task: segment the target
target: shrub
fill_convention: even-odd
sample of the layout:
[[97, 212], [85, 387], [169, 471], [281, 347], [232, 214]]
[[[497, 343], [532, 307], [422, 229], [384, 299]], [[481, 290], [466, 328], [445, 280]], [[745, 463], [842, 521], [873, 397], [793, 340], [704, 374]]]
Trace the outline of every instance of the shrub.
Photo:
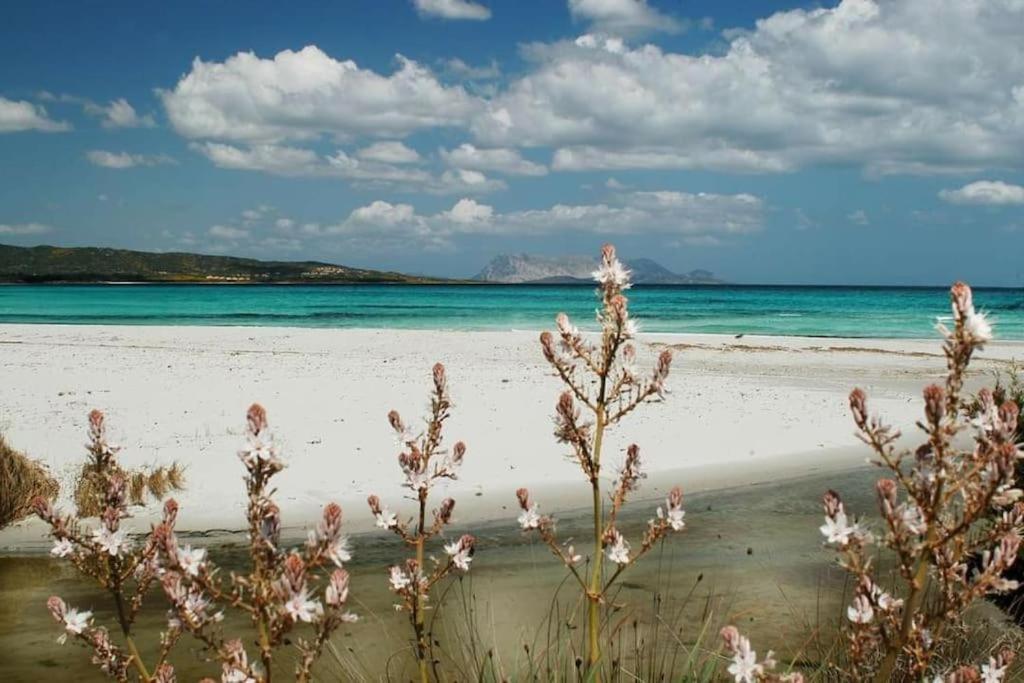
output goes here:
[[59, 492], [58, 484], [41, 464], [31, 460], [22, 453], [13, 449], [0, 434], [0, 529], [5, 527], [32, 514], [32, 502], [37, 496], [49, 501], [55, 500]]

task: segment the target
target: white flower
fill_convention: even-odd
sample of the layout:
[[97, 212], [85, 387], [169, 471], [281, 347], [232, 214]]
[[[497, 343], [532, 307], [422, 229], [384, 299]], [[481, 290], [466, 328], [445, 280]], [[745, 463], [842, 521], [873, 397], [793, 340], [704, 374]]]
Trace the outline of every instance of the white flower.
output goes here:
[[903, 600], [894, 598], [888, 593], [879, 588], [877, 584], [871, 583], [871, 597], [875, 604], [883, 611], [889, 611], [903, 606]]
[[92, 617], [92, 611], [84, 611], [80, 612], [74, 608], [68, 608], [63, 619], [66, 631], [73, 634], [78, 635], [82, 634], [84, 630], [88, 627]]
[[981, 666], [981, 679], [982, 683], [1001, 683], [1004, 679], [1008, 667], [1006, 665], [1000, 666], [998, 661], [994, 658], [990, 657], [988, 663]]
[[198, 576], [206, 555], [206, 550], [201, 548], [192, 549], [190, 545], [183, 548], [178, 548], [176, 557], [179, 565], [184, 572], [189, 576], [194, 577]]
[[599, 269], [592, 272], [593, 279], [602, 284], [606, 284], [612, 282], [622, 289], [627, 289], [631, 286], [629, 281], [630, 271], [626, 269], [618, 259], [615, 259], [607, 264], [603, 264]]
[[323, 614], [323, 608], [319, 601], [310, 598], [307, 590], [304, 588], [297, 593], [293, 593], [291, 597], [285, 602], [284, 608], [288, 615], [295, 621], [302, 621], [307, 623], [311, 623], [318, 620]]
[[974, 311], [970, 310], [967, 314], [964, 321], [965, 329], [978, 346], [993, 340], [993, 332], [992, 327], [984, 313]]
[[625, 323], [623, 329], [623, 336], [628, 339], [636, 337], [639, 331], [639, 327], [637, 322], [632, 319], [628, 319]]
[[472, 545], [463, 542], [462, 538], [444, 546], [445, 551], [450, 557], [453, 564], [459, 569], [464, 572], [469, 570], [469, 566], [472, 560]]
[[243, 670], [231, 667], [225, 664], [221, 679], [223, 683], [256, 683], [255, 679], [252, 678]]
[[132, 545], [131, 541], [126, 538], [126, 533], [123, 529], [112, 533], [107, 527], [104, 526], [99, 529], [93, 531], [93, 540], [100, 546], [101, 550], [112, 556], [117, 556], [124, 552], [128, 551]]
[[397, 527], [398, 523], [396, 514], [391, 512], [388, 508], [384, 507], [380, 512], [375, 515], [377, 527], [383, 529], [391, 529]]
[[733, 660], [727, 670], [734, 678], [735, 683], [754, 683], [763, 671], [763, 667], [756, 662], [756, 652], [751, 649], [749, 638], [740, 636], [737, 647], [733, 655]]
[[330, 546], [328, 550], [328, 554], [334, 564], [339, 567], [342, 567], [344, 562], [350, 561], [352, 557], [350, 544], [348, 538], [343, 536], [335, 540]]
[[825, 524], [820, 527], [820, 530], [829, 543], [837, 543], [841, 547], [847, 545], [852, 537], [858, 534], [860, 531], [858, 524], [850, 524], [844, 509], [840, 506], [834, 517], [825, 516]]
[[392, 566], [390, 569], [390, 574], [389, 579], [392, 591], [400, 592], [411, 584], [412, 580], [399, 566]]
[[611, 562], [622, 565], [628, 564], [630, 560], [629, 555], [630, 546], [621, 533], [616, 530], [612, 532], [613, 534], [613, 543], [607, 548], [607, 557]]
[[666, 520], [674, 531], [680, 531], [685, 528], [685, 511], [680, 507], [672, 507], [667, 505], [665, 510], [660, 505], [657, 509], [657, 518]]
[[857, 624], [866, 624], [871, 622], [874, 617], [874, 611], [869, 600], [864, 595], [858, 595], [854, 600], [852, 605], [847, 608], [847, 616], [850, 621]]
[[74, 550], [73, 545], [70, 540], [66, 538], [56, 540], [53, 547], [50, 552], [51, 556], [64, 558], [71, 554], [72, 554]]
[[916, 535], [923, 534], [926, 530], [927, 526], [922, 512], [918, 506], [913, 504], [901, 504], [896, 511], [898, 513], [900, 524], [908, 531]]
[[539, 527], [540, 520], [540, 516], [538, 512], [538, 503], [534, 503], [527, 508], [523, 510], [517, 520], [521, 528], [524, 530], [534, 529]]
[[570, 565], [575, 565], [582, 561], [583, 558], [582, 555], [576, 553], [573, 545], [569, 545], [563, 558], [567, 560]]

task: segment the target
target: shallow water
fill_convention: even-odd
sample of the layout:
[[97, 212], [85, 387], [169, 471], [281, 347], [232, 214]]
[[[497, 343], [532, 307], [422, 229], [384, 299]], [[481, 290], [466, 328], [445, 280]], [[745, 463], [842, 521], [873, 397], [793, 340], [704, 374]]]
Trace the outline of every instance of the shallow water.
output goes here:
[[[0, 323], [295, 326], [300, 327], [364, 327], [434, 329], [538, 329], [549, 325], [554, 311], [565, 310], [582, 326], [593, 325], [594, 300], [592, 287], [559, 285], [543, 286], [343, 285], [321, 286], [97, 285], [12, 285], [0, 287]], [[649, 332], [797, 335], [839, 337], [931, 338], [936, 317], [949, 315], [948, 290], [944, 288], [731, 286], [643, 286], [631, 290], [631, 309]], [[1024, 292], [1018, 289], [978, 289], [974, 290], [976, 305], [992, 314], [1002, 339], [1024, 339]]]
[[[763, 651], [772, 648], [786, 658], [800, 650], [811, 625], [830, 623], [839, 613], [840, 591], [826, 589], [843, 587], [843, 574], [830, 565], [834, 554], [821, 547], [819, 495], [829, 486], [842, 492], [852, 510], [870, 510], [875, 471], [866, 468], [846, 473], [695, 495], [686, 500], [688, 528], [627, 573], [615, 602], [624, 605], [614, 621], [648, 620], [658, 599], [662, 618], [672, 623], [682, 614], [680, 640], [688, 645], [697, 639], [701, 612], [712, 608], [712, 649], [718, 645], [714, 635], [723, 622], [737, 623]], [[502, 521], [472, 529], [481, 541], [469, 576], [453, 584], [444, 601], [443, 619], [434, 630], [441, 650], [449, 653], [469, 643], [466, 624], [475, 618], [482, 653], [493, 647], [503, 672], [514, 679], [524, 674], [524, 642], [536, 653], [552, 640], [544, 620], [553, 603], [568, 607], [578, 594], [570, 583], [560, 588], [567, 574], [545, 548]], [[60, 631], [45, 609], [46, 597], [56, 593], [75, 606], [94, 610], [98, 621], [110, 624], [109, 600], [75, 574], [68, 563], [38, 556], [0, 557], [0, 680], [11, 683], [56, 676], [58, 680], [104, 681], [80, 646], [55, 644]], [[371, 534], [353, 538], [356, 556], [351, 568], [353, 606], [364, 618], [333, 639], [337, 654], [324, 657], [317, 671], [320, 679], [350, 678], [406, 680], [408, 657], [401, 652], [408, 642], [404, 615], [394, 612], [384, 572], [400, 550], [390, 536]], [[182, 681], [218, 673], [187, 635], [177, 646], [173, 659]], [[154, 591], [139, 622], [143, 652], [150, 651], [164, 619], [162, 597]], [[585, 515], [578, 511], [559, 515], [559, 538], [588, 538]], [[655, 502], [634, 502], [624, 524], [634, 540]], [[223, 547], [212, 555], [224, 567], [240, 566], [240, 550]], [[245, 630], [244, 623], [228, 621], [231, 631]]]

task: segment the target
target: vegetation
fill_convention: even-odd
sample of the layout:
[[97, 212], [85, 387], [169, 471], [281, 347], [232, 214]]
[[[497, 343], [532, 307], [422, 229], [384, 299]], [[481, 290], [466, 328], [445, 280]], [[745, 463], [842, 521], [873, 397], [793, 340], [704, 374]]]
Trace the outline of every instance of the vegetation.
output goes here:
[[107, 248], [79, 247], [70, 248], [49, 246], [23, 247], [0, 245], [0, 282], [40, 283], [65, 282], [236, 283], [429, 283], [437, 280], [398, 273], [360, 269], [320, 262], [286, 262], [186, 253], [156, 253]]
[[42, 465], [30, 459], [9, 445], [4, 437], [0, 434], [0, 529], [5, 527], [30, 515], [32, 511], [31, 503], [37, 497], [53, 501], [59, 492], [59, 486]]
[[[840, 638], [829, 645], [816, 628], [821, 660], [780, 666], [770, 649], [760, 656], [751, 641], [733, 625], [719, 623], [721, 611], [710, 599], [701, 614], [665, 608], [656, 596], [646, 622], [623, 598], [621, 574], [685, 526], [681, 490], [676, 486], [649, 521], [635, 548], [625, 537], [619, 515], [643, 479], [638, 445], [629, 445], [611, 491], [603, 488], [602, 466], [609, 449], [609, 429], [645, 402], [662, 396], [672, 359], [665, 351], [645, 378], [634, 368], [636, 324], [628, 311], [629, 274], [607, 245], [598, 271], [601, 333], [591, 342], [563, 315], [557, 316], [558, 335], [541, 335], [542, 354], [567, 388], [556, 404], [555, 432], [589, 483], [592, 505], [589, 558], [558, 538], [554, 518], [542, 514], [526, 488], [517, 490], [520, 528], [536, 534], [567, 569], [566, 582], [579, 597], [567, 604], [554, 595], [543, 636], [525, 644], [512, 678], [561, 681], [714, 680], [727, 676], [737, 683], [799, 683], [805, 680], [991, 682], [1011, 680], [1013, 661], [1021, 640], [999, 637], [975, 644], [970, 612], [989, 597], [1019, 588], [1013, 577], [1024, 535], [1024, 494], [1015, 482], [1021, 457], [1019, 390], [982, 390], [972, 402], [963, 392], [971, 358], [993, 335], [987, 319], [974, 309], [970, 287], [960, 282], [951, 288], [954, 328], [941, 327], [948, 370], [944, 384], [925, 387], [921, 446], [905, 449], [897, 431], [869, 412], [866, 394], [857, 388], [849, 395], [854, 422], [886, 475], [875, 485], [882, 528], [876, 532], [852, 515], [834, 490], [825, 494], [823, 536], [835, 549], [853, 592], [839, 620]], [[61, 515], [41, 496], [33, 504], [38, 515], [50, 524], [55, 556], [66, 557], [110, 594], [121, 636], [119, 643], [87, 613], [53, 596], [49, 609], [66, 633], [91, 649], [93, 662], [118, 681], [174, 682], [170, 651], [186, 631], [199, 640], [208, 661], [219, 663], [222, 681], [268, 682], [281, 675], [281, 649], [295, 652], [295, 681], [310, 681], [315, 663], [328, 651], [349, 674], [356, 669], [339, 657], [330, 637], [355, 618], [348, 610], [350, 544], [341, 533], [341, 507], [329, 503], [303, 549], [282, 549], [281, 518], [269, 482], [283, 467], [262, 408], [254, 404], [247, 413], [247, 443], [239, 455], [246, 469], [249, 568], [224, 577], [201, 548], [180, 545], [174, 531], [178, 508], [172, 499], [165, 503], [163, 520], [137, 549], [120, 524], [128, 515], [130, 477], [118, 467], [99, 411], [90, 414], [90, 463], [103, 497], [98, 528], [85, 530], [79, 517]], [[414, 632], [410, 652], [422, 680], [509, 680], [510, 675], [480, 638], [476, 614], [460, 580], [444, 582], [440, 596], [430, 592], [444, 577], [468, 570], [477, 542], [466, 534], [445, 545], [442, 560], [428, 558], [427, 543], [449, 527], [455, 502], [448, 497], [430, 512], [428, 496], [435, 485], [454, 477], [466, 451], [462, 442], [444, 450], [441, 435], [451, 407], [444, 366], [436, 365], [425, 432], [413, 435], [395, 410], [387, 416], [402, 445], [398, 460], [418, 513], [402, 521], [373, 495], [367, 501], [379, 527], [395, 533], [412, 552], [389, 567], [390, 584]], [[137, 647], [132, 625], [150, 588], [159, 583], [172, 610], [154, 656], [147, 660]], [[227, 609], [247, 616], [253, 628], [243, 637], [227, 635], [221, 618]], [[449, 593], [462, 600], [464, 619], [438, 621]], [[442, 659], [437, 652], [441, 628], [455, 645]]]

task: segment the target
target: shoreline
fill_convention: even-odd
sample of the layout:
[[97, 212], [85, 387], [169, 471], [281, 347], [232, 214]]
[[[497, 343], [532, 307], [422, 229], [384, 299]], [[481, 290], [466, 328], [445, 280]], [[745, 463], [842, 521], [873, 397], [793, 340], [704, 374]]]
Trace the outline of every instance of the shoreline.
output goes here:
[[[458, 524], [515, 517], [515, 488], [528, 486], [545, 511], [571, 510], [586, 493], [580, 474], [551, 435], [551, 414], [561, 386], [542, 360], [535, 332], [204, 326], [0, 325], [0, 367], [13, 389], [0, 396], [0, 427], [12, 446], [47, 464], [63, 486], [59, 505], [68, 506], [70, 485], [84, 458], [85, 416], [94, 406], [106, 411], [113, 441], [124, 446], [119, 460], [129, 468], [178, 461], [186, 467], [186, 489], [178, 495], [182, 532], [238, 527], [243, 517], [242, 469], [237, 459], [246, 407], [255, 400], [265, 404], [288, 466], [277, 481], [284, 525], [291, 530], [316, 522], [323, 504], [334, 499], [345, 507], [347, 532], [358, 533], [373, 526], [364, 498], [375, 492], [393, 509], [402, 507], [398, 450], [384, 416], [393, 407], [414, 425], [426, 404], [430, 367], [438, 359], [447, 365], [455, 409], [446, 431], [448, 442], [466, 440], [468, 450], [461, 478], [446, 489], [457, 501]], [[610, 481], [628, 443], [638, 442], [648, 477], [638, 499], [657, 499], [678, 480], [686, 492], [716, 490], [851, 468], [868, 454], [854, 435], [845, 400], [854, 385], [867, 390], [874, 410], [909, 432], [918, 416], [922, 386], [942, 376], [945, 366], [939, 340], [822, 338], [641, 333], [638, 345], [639, 366], [648, 369], [661, 345], [677, 348], [666, 401], [642, 407], [612, 433], [605, 474]], [[994, 342], [975, 363], [975, 378], [1024, 355], [1024, 342]], [[40, 546], [42, 527], [22, 523], [0, 532], [0, 553]], [[158, 511], [151, 506], [132, 520], [134, 530], [145, 529]]]

